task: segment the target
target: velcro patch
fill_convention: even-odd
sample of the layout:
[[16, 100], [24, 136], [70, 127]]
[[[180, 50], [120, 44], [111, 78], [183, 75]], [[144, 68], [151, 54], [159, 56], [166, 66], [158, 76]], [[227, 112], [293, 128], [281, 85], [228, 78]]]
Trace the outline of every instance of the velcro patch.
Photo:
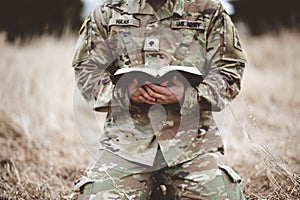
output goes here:
[[160, 42], [159, 39], [155, 38], [146, 38], [144, 44], [144, 46], [143, 50], [146, 51], [155, 51], [155, 52], [159, 51], [159, 46]]
[[173, 21], [171, 27], [171, 28], [184, 29], [197, 29], [201, 30], [205, 29], [205, 22], [199, 21], [180, 20], [176, 20], [178, 21]]
[[110, 26], [114, 25], [121, 26], [134, 26], [139, 27], [140, 23], [140, 21], [136, 19], [132, 18], [112, 18], [111, 20], [110, 18], [109, 25]]

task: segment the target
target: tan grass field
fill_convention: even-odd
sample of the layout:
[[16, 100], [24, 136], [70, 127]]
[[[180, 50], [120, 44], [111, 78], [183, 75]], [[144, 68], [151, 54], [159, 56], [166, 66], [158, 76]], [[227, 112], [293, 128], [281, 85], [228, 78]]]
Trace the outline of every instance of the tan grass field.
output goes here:
[[[92, 156], [95, 140], [90, 138], [95, 138], [100, 129], [90, 127], [89, 117], [96, 118], [93, 114], [83, 110], [86, 120], [78, 126], [76, 111], [85, 109], [83, 104], [74, 99], [74, 80], [71, 60], [75, 46], [76, 37], [71, 34], [66, 34], [60, 39], [48, 36], [34, 39], [22, 44], [7, 44], [3, 33], [0, 37], [0, 180], [0, 200], [13, 199], [68, 199], [71, 193], [73, 181], [80, 177]], [[246, 195], [251, 199], [300, 199], [300, 94], [299, 90], [300, 80], [300, 46], [300, 33], [283, 31], [277, 35], [268, 35], [257, 37], [242, 35], [242, 40], [249, 59], [249, 64], [245, 72], [242, 91], [236, 100], [225, 111], [221, 116], [220, 127], [224, 136], [227, 154], [233, 167], [243, 179], [242, 185]], [[101, 127], [102, 116], [96, 116]], [[87, 133], [82, 133], [86, 126]]]

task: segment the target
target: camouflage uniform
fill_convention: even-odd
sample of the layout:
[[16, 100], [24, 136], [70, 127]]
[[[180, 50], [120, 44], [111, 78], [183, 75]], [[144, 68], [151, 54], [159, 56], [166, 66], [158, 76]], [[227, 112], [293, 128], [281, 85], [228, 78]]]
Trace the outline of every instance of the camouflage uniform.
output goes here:
[[[144, 0], [102, 0], [86, 19], [81, 29], [73, 62], [77, 84], [83, 96], [94, 110], [108, 112], [104, 132], [100, 137], [100, 149], [96, 159], [87, 169], [86, 176], [76, 183], [76, 189], [81, 191], [80, 199], [147, 199], [155, 186], [164, 183], [174, 196], [171, 198], [184, 199], [243, 199], [238, 183], [241, 179], [223, 160], [223, 142], [212, 115], [212, 111], [220, 111], [235, 98], [240, 89], [240, 84], [246, 61], [244, 53], [236, 30], [229, 17], [218, 0], [167, 0], [163, 6], [156, 11]], [[203, 75], [204, 79], [202, 83], [196, 86], [185, 84], [184, 100], [175, 104], [151, 106], [146, 104], [136, 104], [131, 101], [126, 87], [122, 87], [126, 80], [121, 81], [116, 85], [111, 82], [110, 77], [118, 68], [142, 66], [147, 67], [158, 67], [170, 65], [197, 67]]]

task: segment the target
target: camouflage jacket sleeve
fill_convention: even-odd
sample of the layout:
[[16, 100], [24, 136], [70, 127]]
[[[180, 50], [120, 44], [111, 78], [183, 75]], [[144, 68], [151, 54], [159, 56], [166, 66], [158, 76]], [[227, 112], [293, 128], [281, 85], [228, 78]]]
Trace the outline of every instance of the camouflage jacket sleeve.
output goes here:
[[[107, 22], [109, 13], [101, 10], [101, 6], [97, 6], [93, 12], [86, 18], [79, 32], [79, 35], [72, 64], [75, 70], [75, 80], [81, 93], [91, 107], [96, 110], [101, 111], [108, 111], [107, 109], [111, 107], [113, 95], [114, 87], [110, 79], [110, 75], [116, 71], [117, 67], [115, 60], [118, 55], [110, 49], [110, 44], [113, 39], [108, 39]], [[121, 105], [129, 103], [128, 96], [126, 91], [122, 91], [123, 97], [113, 101], [114, 103], [118, 103]], [[123, 106], [128, 107], [128, 104]]]
[[229, 103], [233, 100], [240, 91], [242, 75], [246, 64], [246, 58], [239, 39], [236, 29], [227, 13], [223, 9], [221, 5], [220, 5], [218, 10], [216, 11], [209, 24], [207, 29], [206, 42], [207, 60], [206, 73], [203, 82], [194, 90], [188, 90], [186, 93], [186, 98], [196, 98], [199, 104], [200, 110], [207, 110], [220, 111]]

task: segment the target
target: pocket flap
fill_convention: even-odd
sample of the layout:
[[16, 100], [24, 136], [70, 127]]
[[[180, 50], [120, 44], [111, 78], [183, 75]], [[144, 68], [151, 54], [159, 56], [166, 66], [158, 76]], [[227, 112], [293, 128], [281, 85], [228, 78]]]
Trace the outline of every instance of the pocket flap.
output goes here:
[[218, 167], [224, 171], [231, 177], [233, 182], [237, 182], [240, 183], [242, 179], [241, 178], [231, 167], [224, 165], [219, 165]]
[[86, 177], [82, 177], [82, 178], [74, 182], [74, 186], [73, 189], [75, 192], [79, 192], [83, 186], [89, 183], [93, 183], [95, 181], [93, 180], [92, 180]]

